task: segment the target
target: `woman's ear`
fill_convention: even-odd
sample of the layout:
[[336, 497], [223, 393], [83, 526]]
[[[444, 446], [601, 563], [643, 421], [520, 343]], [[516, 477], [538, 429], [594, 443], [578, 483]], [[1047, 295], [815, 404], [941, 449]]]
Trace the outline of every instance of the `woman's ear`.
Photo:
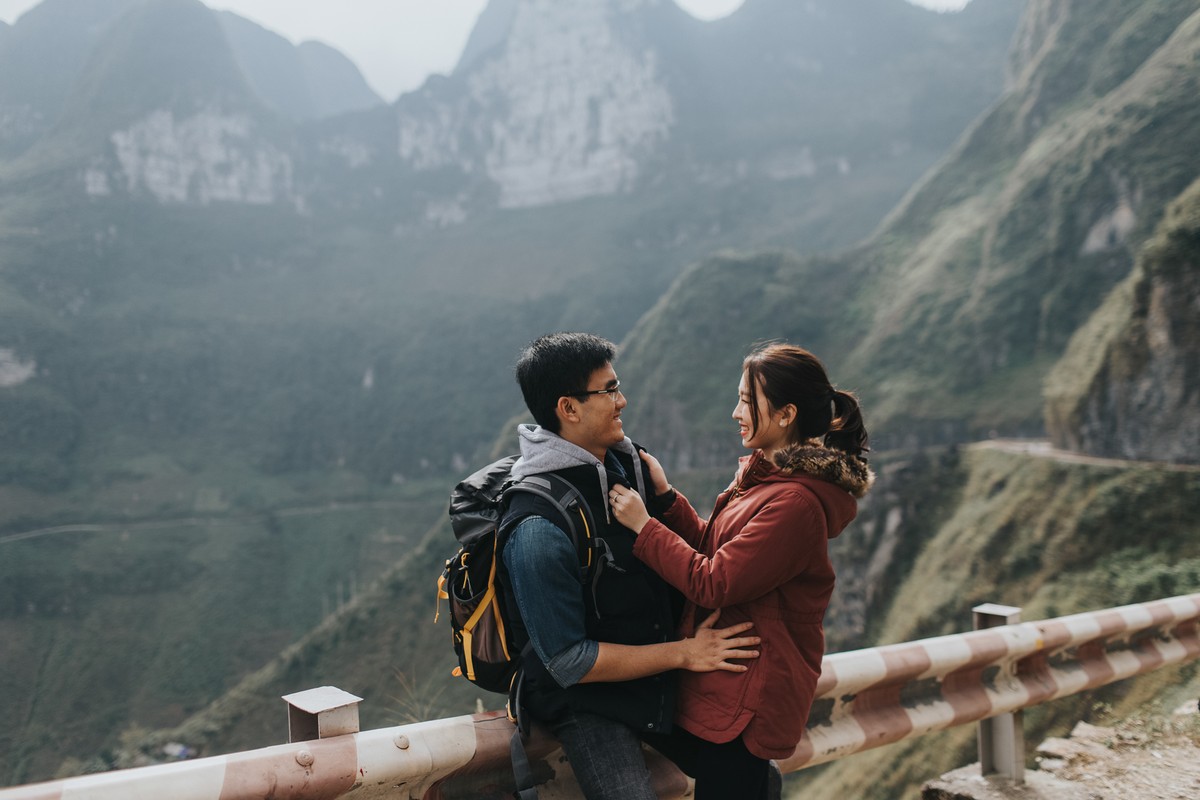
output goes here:
[[789, 403], [780, 410], [780, 417], [779, 422], [781, 426], [786, 427], [791, 425], [796, 419], [798, 411], [797, 405]]

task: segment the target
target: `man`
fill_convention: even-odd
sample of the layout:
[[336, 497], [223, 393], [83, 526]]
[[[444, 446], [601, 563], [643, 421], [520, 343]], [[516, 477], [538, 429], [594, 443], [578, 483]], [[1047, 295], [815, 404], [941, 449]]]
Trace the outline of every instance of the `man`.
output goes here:
[[597, 577], [587, 585], [580, 581], [579, 556], [552, 507], [538, 497], [522, 493], [514, 497], [502, 527], [508, 531], [502, 553], [506, 599], [519, 610], [524, 629], [513, 631], [517, 646], [525, 647], [523, 705], [526, 711], [549, 725], [561, 742], [587, 799], [655, 800], [637, 732], [669, 732], [674, 712], [675, 683], [672, 669], [745, 671], [745, 667], [729, 660], [757, 657], [757, 652], [738, 649], [759, 644], [757, 638], [739, 636], [749, 625], [714, 630], [715, 613], [691, 640], [675, 640], [677, 594], [631, 554], [636, 534], [614, 520], [607, 501], [609, 489], [618, 484], [639, 492], [652, 510], [667, 507], [672, 497], [646, 497], [651, 480], [634, 444], [625, 436], [620, 415], [627, 403], [612, 363], [616, 346], [604, 339], [585, 333], [557, 333], [535, 339], [522, 353], [515, 372], [526, 403], [538, 426], [519, 426], [521, 457], [513, 468], [513, 478], [553, 472], [572, 483], [587, 501], [606, 552]]

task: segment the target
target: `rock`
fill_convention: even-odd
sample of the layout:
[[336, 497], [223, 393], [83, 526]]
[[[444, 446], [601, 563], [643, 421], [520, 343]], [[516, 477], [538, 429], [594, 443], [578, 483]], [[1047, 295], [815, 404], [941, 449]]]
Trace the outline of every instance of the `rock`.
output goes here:
[[1037, 752], [1042, 755], [1067, 761], [1083, 758], [1103, 758], [1110, 752], [1103, 746], [1090, 742], [1056, 738], [1051, 738], [1044, 741], [1038, 748]]
[[929, 782], [922, 787], [922, 800], [1092, 800], [1095, 795], [1088, 789], [1050, 774], [1038, 771], [1026, 771], [1024, 784], [1016, 784], [1005, 778], [991, 777], [985, 778], [980, 775], [980, 765], [976, 763], [946, 774], [937, 780]]
[[1173, 711], [1173, 716], [1181, 716], [1194, 715], [1200, 712], [1200, 701], [1194, 699], [1186, 702]]

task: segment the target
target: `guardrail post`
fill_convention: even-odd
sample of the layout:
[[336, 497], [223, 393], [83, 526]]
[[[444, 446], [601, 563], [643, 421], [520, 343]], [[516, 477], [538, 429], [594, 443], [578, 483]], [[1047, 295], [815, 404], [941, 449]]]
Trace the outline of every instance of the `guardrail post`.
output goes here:
[[[1025, 771], [1024, 756], [1023, 711], [1019, 710], [980, 720], [978, 730], [978, 754], [982, 776], [996, 775], [1004, 777], [1017, 784], [1023, 784]], [[972, 608], [974, 630], [979, 630], [1020, 623], [1021, 608], [987, 603]]]
[[288, 708], [289, 743], [315, 740], [359, 732], [359, 721], [358, 704], [361, 698], [332, 686], [325, 686], [283, 696]]

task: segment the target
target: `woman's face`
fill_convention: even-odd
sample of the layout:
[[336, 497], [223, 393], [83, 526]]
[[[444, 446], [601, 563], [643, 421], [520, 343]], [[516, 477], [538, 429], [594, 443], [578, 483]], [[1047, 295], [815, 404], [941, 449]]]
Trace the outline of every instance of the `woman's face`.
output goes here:
[[731, 416], [738, 424], [743, 446], [750, 449], [762, 449], [768, 456], [787, 442], [787, 427], [780, 424], [783, 414], [770, 408], [760, 381], [756, 394], [759, 424], [756, 429], [751, 409], [751, 399], [748, 374], [743, 372], [738, 389], [738, 402]]

